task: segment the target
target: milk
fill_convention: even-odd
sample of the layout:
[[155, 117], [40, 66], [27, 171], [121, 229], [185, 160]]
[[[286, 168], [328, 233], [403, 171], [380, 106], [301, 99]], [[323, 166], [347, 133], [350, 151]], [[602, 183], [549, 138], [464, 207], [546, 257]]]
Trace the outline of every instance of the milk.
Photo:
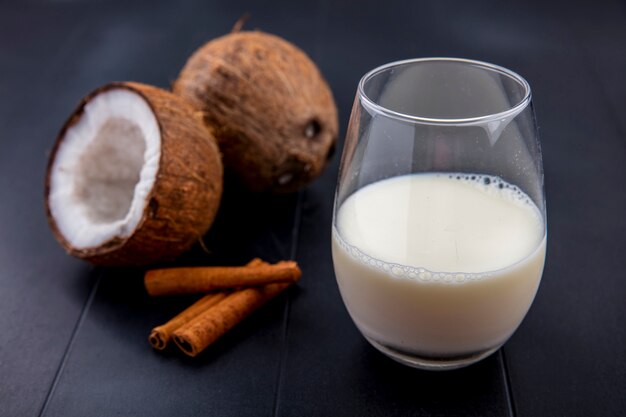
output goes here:
[[404, 353], [435, 357], [450, 357], [473, 354], [496, 348], [506, 341], [523, 319], [536, 293], [543, 270], [546, 244], [546, 234], [542, 215], [531, 199], [518, 188], [492, 176], [459, 174], [418, 174], [397, 177], [370, 184], [351, 195], [337, 210], [332, 241], [333, 260], [339, 288], [349, 313], [362, 333], [373, 342]]

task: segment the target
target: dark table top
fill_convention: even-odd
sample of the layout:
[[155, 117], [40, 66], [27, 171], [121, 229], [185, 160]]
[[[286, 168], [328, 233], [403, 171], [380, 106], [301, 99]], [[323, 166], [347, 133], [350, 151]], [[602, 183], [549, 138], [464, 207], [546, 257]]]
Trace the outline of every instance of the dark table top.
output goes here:
[[[319, 0], [306, 2], [206, 1], [21, 2], [0, 2], [0, 395], [0, 416], [200, 416], [327, 416], [620, 416], [626, 413], [626, 3], [618, 1], [595, 2], [592, 8], [567, 2], [420, 2]], [[147, 342], [148, 331], [186, 306], [190, 298], [151, 299], [142, 291], [142, 270], [97, 268], [65, 255], [50, 233], [43, 210], [43, 180], [47, 154], [62, 123], [84, 93], [111, 80], [135, 80], [168, 87], [191, 52], [205, 41], [225, 33], [245, 11], [253, 16], [246, 26], [280, 34], [300, 46], [319, 64], [337, 99], [343, 136], [359, 77], [371, 68], [398, 59], [427, 56], [456, 56], [489, 61], [512, 69], [525, 76], [532, 86], [544, 153], [549, 232], [547, 263], [539, 293], [525, 321], [504, 348], [479, 364], [457, 371], [433, 373], [406, 368], [377, 353], [358, 333], [341, 302], [333, 274], [329, 245], [331, 212], [338, 157], [319, 179], [298, 194], [279, 197], [247, 196], [227, 191], [217, 222], [205, 238], [210, 255], [197, 246], [177, 264], [238, 265], [257, 255], [269, 261], [294, 257], [305, 273], [297, 287], [268, 304], [196, 359], [151, 350]]]

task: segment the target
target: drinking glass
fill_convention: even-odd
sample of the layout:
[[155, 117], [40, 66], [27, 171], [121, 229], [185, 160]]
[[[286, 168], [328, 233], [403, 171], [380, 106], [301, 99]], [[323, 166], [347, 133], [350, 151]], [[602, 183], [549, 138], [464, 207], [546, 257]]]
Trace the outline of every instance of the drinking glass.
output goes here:
[[343, 301], [358, 330], [378, 350], [401, 363], [423, 369], [450, 369], [465, 366], [485, 358], [503, 345], [523, 320], [535, 296], [543, 271], [547, 235], [542, 161], [529, 84], [519, 75], [502, 67], [478, 61], [449, 58], [428, 58], [393, 62], [370, 71], [359, 82], [342, 155], [332, 223], [332, 246], [334, 269]]

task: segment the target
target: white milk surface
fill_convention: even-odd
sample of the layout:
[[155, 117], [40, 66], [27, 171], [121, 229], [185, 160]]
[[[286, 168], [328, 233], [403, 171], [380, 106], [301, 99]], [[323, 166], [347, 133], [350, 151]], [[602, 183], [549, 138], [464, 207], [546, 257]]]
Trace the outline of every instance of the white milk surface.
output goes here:
[[338, 210], [332, 241], [333, 260], [340, 290], [349, 313], [364, 335], [385, 346], [406, 352], [431, 356], [449, 356], [469, 354], [497, 347], [506, 341], [523, 319], [537, 291], [544, 265], [546, 241], [544, 222], [538, 209], [528, 196], [518, 188], [494, 176], [443, 173], [400, 176], [370, 184], [348, 197]]

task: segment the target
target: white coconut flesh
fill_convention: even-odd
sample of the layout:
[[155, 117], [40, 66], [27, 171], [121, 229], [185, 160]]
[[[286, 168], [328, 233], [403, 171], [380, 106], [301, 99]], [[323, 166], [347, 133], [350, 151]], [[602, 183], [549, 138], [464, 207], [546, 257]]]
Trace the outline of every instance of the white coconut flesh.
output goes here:
[[76, 249], [96, 248], [115, 238], [125, 239], [132, 235], [142, 219], [149, 195], [153, 187], [159, 166], [161, 146], [159, 125], [153, 111], [143, 97], [134, 92], [119, 88], [105, 91], [97, 95], [86, 104], [78, 122], [68, 129], [58, 148], [50, 173], [50, 186], [48, 200], [50, 211], [59, 231], [67, 242]]

